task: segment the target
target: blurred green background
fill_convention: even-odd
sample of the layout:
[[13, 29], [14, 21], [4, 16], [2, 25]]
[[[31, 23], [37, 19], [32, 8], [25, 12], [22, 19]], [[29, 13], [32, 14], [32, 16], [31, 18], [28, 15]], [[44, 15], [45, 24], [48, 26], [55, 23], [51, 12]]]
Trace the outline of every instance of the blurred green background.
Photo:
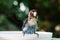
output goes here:
[[[57, 24], [58, 25], [59, 24], [60, 25], [60, 0], [0, 0], [0, 31], [18, 31], [22, 30], [23, 19], [24, 21], [27, 17], [27, 13], [28, 15], [29, 10], [34, 9], [36, 9], [38, 13], [38, 30], [37, 31], [51, 32], [53, 32], [53, 37], [55, 37], [60, 38], [60, 30], [57, 31], [55, 28]], [[59, 26], [59, 27], [60, 27], [60, 26]]]

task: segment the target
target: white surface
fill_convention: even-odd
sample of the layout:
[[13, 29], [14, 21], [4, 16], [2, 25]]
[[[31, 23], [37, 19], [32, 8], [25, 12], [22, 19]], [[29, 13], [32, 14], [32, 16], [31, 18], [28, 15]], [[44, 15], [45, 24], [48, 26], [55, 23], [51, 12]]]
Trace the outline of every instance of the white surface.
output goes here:
[[40, 35], [39, 36], [38, 38], [36, 34], [27, 34], [24, 36], [23, 37], [22, 31], [0, 31], [0, 40], [51, 40], [52, 36], [52, 33], [48, 32], [36, 32]]

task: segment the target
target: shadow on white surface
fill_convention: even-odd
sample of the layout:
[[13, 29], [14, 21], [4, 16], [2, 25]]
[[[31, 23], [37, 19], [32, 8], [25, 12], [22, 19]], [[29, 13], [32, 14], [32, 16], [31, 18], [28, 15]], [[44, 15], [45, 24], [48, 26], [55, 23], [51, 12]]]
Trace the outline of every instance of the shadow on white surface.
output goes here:
[[3, 37], [0, 37], [0, 40], [6, 40], [8, 39], [4, 39]]

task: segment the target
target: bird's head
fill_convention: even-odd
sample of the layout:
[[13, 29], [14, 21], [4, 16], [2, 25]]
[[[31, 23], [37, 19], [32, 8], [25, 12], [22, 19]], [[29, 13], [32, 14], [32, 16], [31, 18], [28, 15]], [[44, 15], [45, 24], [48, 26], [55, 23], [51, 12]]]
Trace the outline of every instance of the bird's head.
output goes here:
[[28, 17], [28, 21], [29, 19], [28, 23], [31, 25], [33, 25], [37, 22], [38, 14], [37, 16], [37, 11], [34, 9], [33, 9], [29, 12]]

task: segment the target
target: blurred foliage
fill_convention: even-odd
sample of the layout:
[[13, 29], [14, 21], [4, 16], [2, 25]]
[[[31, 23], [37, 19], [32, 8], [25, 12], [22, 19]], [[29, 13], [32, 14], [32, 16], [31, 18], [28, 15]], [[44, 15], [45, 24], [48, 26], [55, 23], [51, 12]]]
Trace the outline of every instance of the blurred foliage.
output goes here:
[[[18, 31], [16, 30], [21, 30], [22, 22], [26, 17], [26, 16], [25, 12], [20, 11], [19, 6], [18, 4], [17, 6], [12, 3], [15, 1], [19, 1], [17, 0], [0, 0], [0, 30], [3, 31], [8, 30], [6, 31], [11, 30], [13, 31], [14, 30]], [[28, 8], [28, 3], [26, 3], [26, 1], [29, 2], [26, 0], [27, 1], [22, 0], [21, 2], [25, 2], [24, 3]], [[21, 21], [20, 22], [20, 20], [21, 20]]]

